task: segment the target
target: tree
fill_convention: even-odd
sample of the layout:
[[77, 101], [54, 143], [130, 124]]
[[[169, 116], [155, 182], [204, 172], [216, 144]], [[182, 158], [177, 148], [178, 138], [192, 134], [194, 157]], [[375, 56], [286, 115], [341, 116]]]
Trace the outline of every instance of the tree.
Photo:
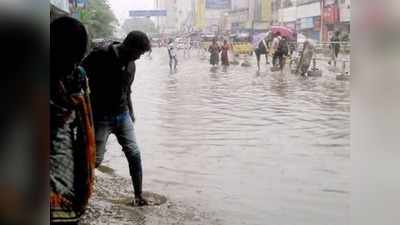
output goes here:
[[81, 21], [87, 28], [92, 39], [93, 38], [108, 38], [113, 37], [118, 22], [109, 5], [107, 0], [89, 0], [86, 9], [81, 10]]

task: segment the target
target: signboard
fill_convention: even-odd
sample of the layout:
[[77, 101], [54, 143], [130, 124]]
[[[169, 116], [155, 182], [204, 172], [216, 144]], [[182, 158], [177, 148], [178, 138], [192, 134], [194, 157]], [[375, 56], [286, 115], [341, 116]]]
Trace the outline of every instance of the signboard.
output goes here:
[[195, 26], [197, 29], [201, 29], [204, 28], [205, 24], [205, 0], [197, 0], [197, 2], [195, 10]]
[[261, 20], [266, 21], [270, 21], [271, 19], [272, 13], [271, 4], [271, 0], [261, 0]]
[[339, 17], [338, 12], [338, 7], [335, 5], [334, 5], [330, 7], [323, 8], [323, 14], [324, 24], [334, 24], [338, 21]]
[[313, 17], [310, 17], [306, 18], [301, 18], [300, 27], [300, 29], [307, 29], [314, 28], [314, 24]]
[[206, 0], [206, 8], [209, 9], [230, 9], [231, 7], [231, 0]]
[[165, 10], [133, 10], [129, 11], [129, 16], [132, 17], [147, 17], [152, 16], [156, 17], [161, 16], [165, 16], [167, 15], [167, 11]]

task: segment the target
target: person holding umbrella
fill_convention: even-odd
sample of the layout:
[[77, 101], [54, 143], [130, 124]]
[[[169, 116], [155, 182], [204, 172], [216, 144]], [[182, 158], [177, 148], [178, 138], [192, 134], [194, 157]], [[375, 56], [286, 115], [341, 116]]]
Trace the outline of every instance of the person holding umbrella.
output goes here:
[[279, 69], [282, 71], [285, 64], [285, 60], [289, 53], [289, 47], [288, 42], [286, 37], [281, 37], [281, 38], [278, 45], [277, 49], [274, 56], [279, 60]]
[[273, 66], [274, 68], [277, 64], [277, 59], [279, 58], [279, 54], [277, 52], [279, 45], [280, 41], [282, 38], [279, 31], [276, 33], [275, 34], [272, 42], [271, 51], [272, 49], [271, 53], [273, 56], [273, 61], [272, 59]]

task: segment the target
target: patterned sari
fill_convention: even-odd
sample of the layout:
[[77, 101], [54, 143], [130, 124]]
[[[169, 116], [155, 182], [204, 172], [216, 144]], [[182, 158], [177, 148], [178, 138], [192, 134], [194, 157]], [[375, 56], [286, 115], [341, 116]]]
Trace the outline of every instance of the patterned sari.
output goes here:
[[62, 79], [52, 80], [51, 88], [50, 109], [50, 132], [51, 138], [49, 162], [50, 182], [50, 219], [51, 223], [77, 223], [80, 217], [84, 212], [93, 188], [94, 171], [95, 161], [95, 142], [93, 122], [90, 100], [89, 96], [90, 92], [86, 75], [83, 68], [78, 67], [72, 74]]

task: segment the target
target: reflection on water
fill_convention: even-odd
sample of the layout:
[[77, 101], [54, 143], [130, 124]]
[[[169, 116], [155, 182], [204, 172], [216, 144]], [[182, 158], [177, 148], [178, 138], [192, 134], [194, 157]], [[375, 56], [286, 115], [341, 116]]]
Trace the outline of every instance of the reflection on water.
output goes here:
[[[306, 225], [319, 224], [348, 225], [349, 205], [349, 138], [350, 86], [348, 82], [337, 81], [334, 74], [325, 73], [321, 78], [308, 78], [285, 74], [269, 72], [269, 68], [262, 68], [261, 72], [257, 73], [254, 60], [251, 67], [230, 66], [226, 71], [221, 68], [211, 70], [206, 61], [201, 61], [194, 53], [191, 60], [181, 58], [178, 73], [169, 73], [166, 51], [154, 50], [153, 60], [143, 59], [137, 63], [137, 74], [133, 89], [134, 106], [137, 119], [136, 129], [143, 156], [145, 186], [149, 191], [161, 193], [171, 199], [188, 202], [220, 219], [222, 224], [302, 224]], [[122, 153], [115, 150], [108, 153], [108, 163], [120, 173], [128, 177], [128, 169]], [[108, 149], [119, 148], [115, 139], [110, 142]]]

